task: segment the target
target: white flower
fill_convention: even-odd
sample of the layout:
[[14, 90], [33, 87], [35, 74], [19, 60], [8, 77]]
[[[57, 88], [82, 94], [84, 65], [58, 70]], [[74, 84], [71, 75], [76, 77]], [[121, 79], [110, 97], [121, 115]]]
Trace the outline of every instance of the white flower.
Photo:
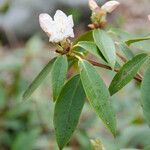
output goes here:
[[51, 18], [51, 16], [45, 13], [39, 15], [39, 21], [40, 25], [44, 32], [46, 32], [49, 37], [49, 41], [51, 42], [55, 42], [56, 43], [60, 42], [69, 37], [74, 37], [74, 33], [73, 28], [74, 24], [73, 20], [72, 15], [68, 16], [66, 16], [66, 14], [60, 10], [57, 10], [54, 16], [54, 19]]
[[99, 7], [95, 0], [89, 0], [89, 6], [92, 11], [96, 9], [96, 8], [100, 8]]
[[148, 15], [148, 18], [150, 22], [150, 15]]
[[105, 3], [101, 8], [103, 10], [109, 13], [110, 13], [117, 8], [120, 4], [119, 2], [115, 1], [109, 1]]

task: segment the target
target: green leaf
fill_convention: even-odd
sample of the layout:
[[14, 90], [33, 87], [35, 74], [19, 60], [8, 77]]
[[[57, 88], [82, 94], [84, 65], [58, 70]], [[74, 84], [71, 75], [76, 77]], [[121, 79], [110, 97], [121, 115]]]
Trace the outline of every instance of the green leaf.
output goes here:
[[119, 44], [119, 46], [120, 48], [124, 54], [125, 54], [126, 58], [131, 59], [135, 56], [134, 55], [133, 53], [126, 43], [122, 42]]
[[150, 40], [150, 39], [149, 35], [148, 37], [139, 37], [130, 39], [124, 42], [128, 45], [128, 46], [134, 43], [147, 40]]
[[[108, 32], [112, 37], [118, 41], [120, 41], [124, 42], [129, 41], [134, 39], [136, 40], [148, 37], [150, 37], [150, 35], [148, 34], [141, 35], [137, 35], [131, 34], [127, 32], [117, 28], [112, 28], [108, 30]], [[138, 41], [134, 43], [132, 43], [132, 46], [139, 49], [146, 51], [148, 51], [150, 46], [150, 42], [147, 40], [149, 39], [145, 40], [143, 39], [142, 41]]]
[[114, 136], [116, 133], [116, 123], [115, 114], [112, 107], [110, 100], [110, 97], [109, 92], [105, 84], [99, 75], [94, 67], [89, 62], [85, 60], [81, 60], [80, 62], [79, 60], [79, 65], [81, 69], [81, 70], [80, 74], [82, 83], [87, 97], [89, 101], [91, 106], [92, 106], [96, 113], [102, 120], [104, 123], [110, 130], [113, 134]]
[[76, 75], [67, 82], [63, 88], [56, 102], [54, 113], [54, 123], [56, 135], [57, 142], [60, 149], [61, 149], [67, 144], [75, 129], [78, 123], [79, 118], [84, 104], [85, 98], [86, 98], [85, 95], [83, 87], [81, 83], [80, 76], [78, 75]]
[[92, 30], [89, 31], [83, 34], [78, 38], [74, 41], [73, 45], [77, 44], [79, 41], [93, 41], [93, 37]]
[[108, 33], [115, 36], [115, 38], [119, 39], [119, 41], [127, 41], [127, 40], [132, 38], [136, 38], [137, 35], [131, 34], [127, 32], [122, 30], [123, 29], [116, 28], [112, 28], [108, 30]]
[[86, 41], [83, 41], [79, 42], [75, 45], [78, 46], [86, 50], [90, 53], [92, 54], [101, 60], [101, 58], [105, 61], [106, 61], [104, 57], [100, 51], [99, 50], [97, 46], [94, 42]]
[[107, 61], [112, 68], [114, 68], [116, 60], [116, 53], [115, 46], [112, 40], [108, 34], [106, 34], [108, 33], [102, 30], [98, 29], [96, 30], [94, 30], [93, 33], [94, 40], [96, 44]]
[[112, 95], [119, 91], [121, 89], [132, 80], [137, 73], [143, 63], [147, 60], [148, 56], [147, 54], [140, 54], [136, 56], [125, 64], [123, 66], [120, 70], [115, 76], [112, 81], [109, 88], [110, 94]]
[[23, 98], [24, 100], [28, 99], [32, 94], [38, 87], [47, 76], [50, 72], [53, 64], [56, 59], [57, 58], [53, 58], [53, 59], [48, 62], [48, 63], [39, 74], [33, 81], [29, 86], [25, 92], [24, 91]]
[[150, 94], [149, 96], [150, 90], [150, 67], [149, 67], [146, 72], [144, 76], [144, 78], [141, 85], [142, 100], [142, 104], [143, 112], [149, 126], [150, 126]]
[[52, 70], [52, 85], [53, 97], [54, 101], [56, 101], [64, 84], [66, 79], [68, 67], [68, 63], [66, 55], [62, 55], [62, 56], [57, 57], [56, 61], [54, 63]]
[[140, 41], [132, 44], [133, 49], [135, 46], [136, 49], [144, 51], [149, 52], [150, 48], [150, 40], [146, 40], [144, 41]]

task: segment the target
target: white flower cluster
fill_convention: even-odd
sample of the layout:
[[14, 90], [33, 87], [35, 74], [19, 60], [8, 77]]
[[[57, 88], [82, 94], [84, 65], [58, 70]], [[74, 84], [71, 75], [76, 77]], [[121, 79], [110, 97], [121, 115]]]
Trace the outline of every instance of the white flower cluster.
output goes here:
[[[102, 7], [101, 5], [101, 9], [105, 11], [106, 12], [110, 13], [117, 8], [120, 4], [118, 1], [115, 1], [114, 0], [106, 2]], [[96, 9], [96, 8], [100, 8], [96, 2], [95, 0], [89, 0], [89, 4], [90, 8], [92, 11]]]
[[74, 24], [73, 20], [72, 15], [68, 16], [66, 16], [66, 14], [60, 10], [57, 10], [54, 16], [54, 19], [49, 15], [45, 13], [40, 14], [39, 17], [39, 21], [40, 25], [44, 32], [46, 32], [49, 38], [49, 41], [52, 42], [56, 43], [60, 42], [69, 37], [74, 37], [74, 33], [73, 28]]

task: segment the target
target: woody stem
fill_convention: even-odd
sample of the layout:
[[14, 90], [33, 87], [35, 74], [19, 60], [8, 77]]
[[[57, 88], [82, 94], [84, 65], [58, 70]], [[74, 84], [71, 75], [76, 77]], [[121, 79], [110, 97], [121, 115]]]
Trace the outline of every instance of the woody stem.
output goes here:
[[[89, 61], [92, 65], [103, 68], [108, 70], [112, 70], [112, 68], [111, 67], [101, 63], [96, 62], [92, 60], [87, 59], [87, 61]], [[140, 82], [142, 81], [142, 78], [137, 75], [133, 78], [137, 81]], [[119, 72], [119, 70], [118, 69], [114, 69], [115, 72]]]

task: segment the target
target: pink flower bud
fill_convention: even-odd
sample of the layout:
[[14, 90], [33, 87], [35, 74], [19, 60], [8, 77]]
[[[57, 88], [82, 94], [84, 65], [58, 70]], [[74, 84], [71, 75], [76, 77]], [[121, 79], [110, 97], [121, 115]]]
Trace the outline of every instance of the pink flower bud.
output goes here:
[[89, 6], [92, 11], [96, 9], [96, 8], [100, 8], [99, 7], [96, 2], [95, 0], [89, 0]]
[[115, 1], [109, 1], [105, 3], [101, 8], [103, 10], [109, 13], [110, 13], [117, 8], [120, 4], [119, 2]]

